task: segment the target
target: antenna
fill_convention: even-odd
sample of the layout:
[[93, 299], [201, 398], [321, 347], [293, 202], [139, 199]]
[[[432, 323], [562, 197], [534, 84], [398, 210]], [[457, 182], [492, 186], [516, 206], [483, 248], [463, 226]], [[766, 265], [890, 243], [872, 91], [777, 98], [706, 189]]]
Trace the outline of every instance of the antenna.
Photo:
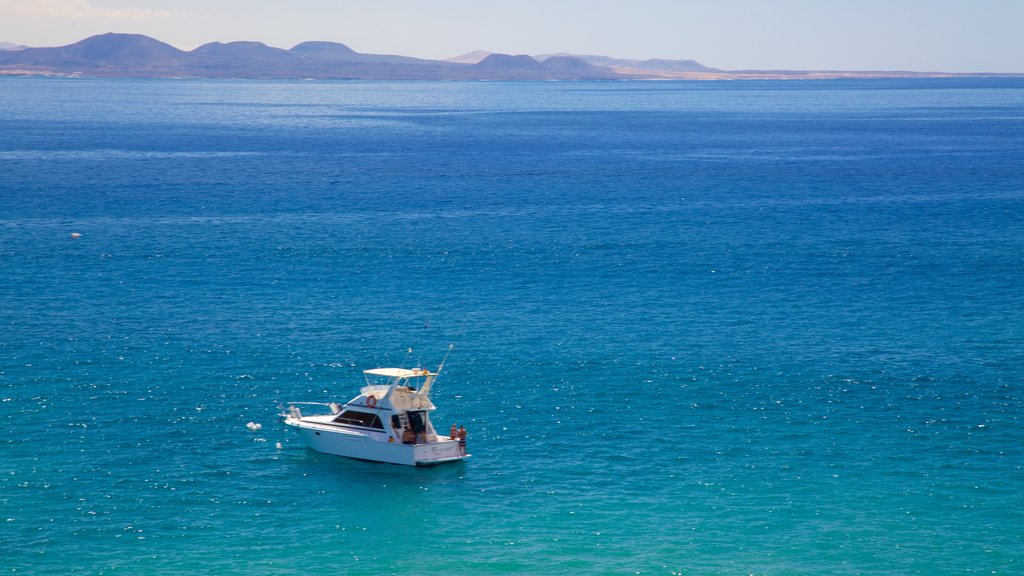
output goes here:
[[425, 396], [429, 394], [433, 383], [442, 370], [447, 359], [454, 347], [454, 343], [449, 343], [448, 350], [438, 368], [434, 374], [428, 376], [420, 390], [420, 394]]
[[445, 355], [436, 372], [439, 374], [443, 368], [446, 362], [449, 355], [454, 348], [454, 343], [450, 343], [447, 351]]

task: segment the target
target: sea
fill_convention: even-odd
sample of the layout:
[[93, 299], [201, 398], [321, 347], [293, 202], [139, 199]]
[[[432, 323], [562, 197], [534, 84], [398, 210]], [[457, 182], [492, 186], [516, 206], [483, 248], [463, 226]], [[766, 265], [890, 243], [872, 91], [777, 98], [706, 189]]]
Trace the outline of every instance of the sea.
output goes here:
[[[806, 575], [1024, 574], [1024, 79], [989, 78], [762, 81], [412, 82], [84, 79], [0, 77], [0, 575], [282, 574], [425, 575], [499, 574]], [[369, 367], [437, 367], [453, 347], [433, 392], [435, 426], [465, 425], [471, 459], [425, 469], [366, 462], [310, 452], [277, 416], [287, 401], [344, 402], [356, 396]]]

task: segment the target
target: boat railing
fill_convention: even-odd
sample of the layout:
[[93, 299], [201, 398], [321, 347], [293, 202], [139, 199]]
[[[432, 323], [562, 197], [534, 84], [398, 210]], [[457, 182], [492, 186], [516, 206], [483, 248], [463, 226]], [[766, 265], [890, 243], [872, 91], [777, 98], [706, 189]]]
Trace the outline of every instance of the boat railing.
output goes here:
[[286, 417], [290, 417], [297, 420], [302, 418], [302, 412], [299, 406], [318, 406], [327, 407], [333, 415], [340, 412], [341, 408], [339, 404], [335, 403], [311, 402], [286, 402], [288, 407], [286, 412], [282, 413], [282, 416]]

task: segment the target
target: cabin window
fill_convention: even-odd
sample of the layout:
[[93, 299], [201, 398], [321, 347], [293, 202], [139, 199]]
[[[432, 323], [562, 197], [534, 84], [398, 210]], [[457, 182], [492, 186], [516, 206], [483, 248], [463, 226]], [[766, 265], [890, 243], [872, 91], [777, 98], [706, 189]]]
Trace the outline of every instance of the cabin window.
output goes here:
[[362, 412], [353, 410], [346, 410], [333, 420], [337, 423], [352, 425], [379, 429], [383, 429], [383, 425], [378, 415], [371, 413]]

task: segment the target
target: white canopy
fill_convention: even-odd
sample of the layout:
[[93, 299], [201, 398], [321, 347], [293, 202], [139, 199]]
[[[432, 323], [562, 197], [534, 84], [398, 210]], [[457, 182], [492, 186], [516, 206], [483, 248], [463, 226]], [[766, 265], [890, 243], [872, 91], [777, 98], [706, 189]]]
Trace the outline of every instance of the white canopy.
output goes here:
[[401, 378], [405, 379], [410, 378], [432, 376], [438, 375], [424, 368], [409, 369], [401, 368], [377, 368], [375, 369], [364, 370], [364, 374], [371, 375], [382, 376], [392, 378]]

